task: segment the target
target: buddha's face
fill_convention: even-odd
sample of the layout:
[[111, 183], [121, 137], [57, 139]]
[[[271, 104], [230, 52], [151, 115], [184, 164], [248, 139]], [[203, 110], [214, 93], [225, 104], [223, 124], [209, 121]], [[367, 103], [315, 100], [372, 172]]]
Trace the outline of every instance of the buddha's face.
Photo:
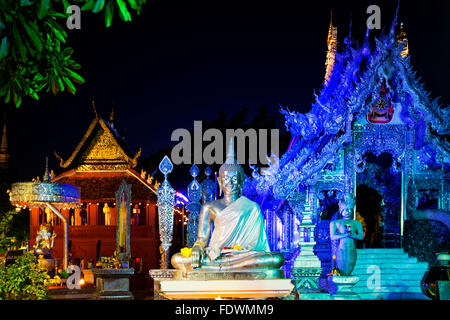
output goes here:
[[241, 188], [241, 184], [240, 173], [237, 171], [224, 171], [220, 176], [219, 182], [222, 189], [225, 195], [237, 194], [240, 192]]

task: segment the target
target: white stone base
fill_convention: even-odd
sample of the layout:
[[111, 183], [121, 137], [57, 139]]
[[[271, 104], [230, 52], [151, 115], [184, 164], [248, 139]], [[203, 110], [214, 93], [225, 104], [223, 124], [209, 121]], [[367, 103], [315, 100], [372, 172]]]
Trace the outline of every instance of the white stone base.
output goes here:
[[172, 280], [161, 280], [159, 286], [159, 294], [170, 300], [197, 299], [207, 300], [208, 299], [256, 299], [279, 298], [288, 296], [294, 288], [291, 279], [265, 279], [261, 280]]
[[355, 276], [330, 276], [332, 282], [337, 286], [337, 290], [331, 297], [332, 300], [360, 300], [359, 295], [352, 290], [355, 285], [359, 280], [359, 277]]

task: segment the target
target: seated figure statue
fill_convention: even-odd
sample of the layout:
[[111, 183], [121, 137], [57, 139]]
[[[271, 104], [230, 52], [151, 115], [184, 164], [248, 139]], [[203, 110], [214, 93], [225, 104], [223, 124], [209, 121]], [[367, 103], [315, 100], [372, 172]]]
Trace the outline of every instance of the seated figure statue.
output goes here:
[[[244, 196], [239, 196], [242, 190], [244, 179], [243, 169], [236, 159], [234, 152], [233, 139], [231, 139], [226, 160], [219, 170], [219, 186], [224, 195], [222, 199], [214, 200], [203, 205], [200, 211], [197, 240], [192, 249], [190, 257], [186, 257], [178, 253], [172, 257], [171, 262], [174, 268], [184, 270], [191, 270], [195, 268], [207, 271], [228, 271], [258, 269], [278, 269], [284, 264], [284, 258], [282, 254], [277, 252], [271, 252], [269, 247], [263, 219], [259, 205]], [[224, 247], [231, 248], [239, 246], [241, 250], [223, 250]], [[212, 226], [214, 227], [210, 237]]]
[[330, 238], [334, 241], [338, 241], [338, 246], [333, 253], [336, 257], [336, 267], [339, 269], [342, 276], [350, 276], [356, 263], [357, 255], [355, 240], [362, 240], [364, 236], [363, 228], [361, 222], [356, 220], [350, 219], [355, 205], [355, 200], [352, 194], [346, 193], [343, 198], [339, 203], [339, 212], [342, 218], [335, 220], [330, 223]]
[[44, 259], [45, 258], [48, 259], [48, 258], [52, 259], [52, 249], [54, 244], [54, 240], [57, 234], [53, 232], [53, 227], [49, 224], [42, 224], [36, 238], [35, 253], [38, 255], [42, 255]]

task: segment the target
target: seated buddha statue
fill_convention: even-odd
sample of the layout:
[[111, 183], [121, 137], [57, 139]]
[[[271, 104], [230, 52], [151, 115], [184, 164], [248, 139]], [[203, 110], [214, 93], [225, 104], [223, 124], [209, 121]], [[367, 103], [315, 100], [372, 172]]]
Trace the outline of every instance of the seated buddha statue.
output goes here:
[[[284, 264], [284, 258], [282, 254], [277, 252], [271, 252], [269, 247], [263, 219], [259, 205], [255, 202], [241, 195], [244, 179], [243, 169], [236, 159], [234, 152], [233, 139], [231, 139], [225, 163], [220, 167], [218, 182], [223, 198], [205, 203], [200, 210], [197, 239], [193, 246], [190, 256], [186, 257], [179, 253], [172, 256], [171, 263], [175, 269], [187, 270], [198, 269], [208, 271], [228, 271], [256, 269], [278, 269]], [[228, 248], [238, 248], [233, 250]]]

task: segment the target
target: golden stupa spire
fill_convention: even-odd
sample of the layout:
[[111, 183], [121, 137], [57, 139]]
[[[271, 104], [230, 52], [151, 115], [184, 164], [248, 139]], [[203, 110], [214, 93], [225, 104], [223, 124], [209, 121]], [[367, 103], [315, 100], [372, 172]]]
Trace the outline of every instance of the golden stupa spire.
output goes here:
[[408, 39], [406, 35], [406, 33], [403, 28], [403, 23], [404, 22], [400, 23], [400, 31], [398, 35], [397, 34], [397, 39], [398, 43], [403, 43], [404, 45], [404, 47], [400, 55], [404, 58], [408, 56], [409, 56], [409, 52]]
[[333, 26], [332, 16], [332, 12], [331, 10], [330, 17], [330, 23], [327, 40], [327, 45], [328, 49], [326, 59], [326, 64], [325, 62], [326, 67], [325, 82], [326, 83], [329, 81], [334, 65], [338, 41], [337, 40], [337, 27]]
[[46, 157], [45, 173], [44, 174], [43, 178], [43, 182], [52, 182], [49, 180], [51, 180], [49, 171], [48, 166], [48, 157]]

